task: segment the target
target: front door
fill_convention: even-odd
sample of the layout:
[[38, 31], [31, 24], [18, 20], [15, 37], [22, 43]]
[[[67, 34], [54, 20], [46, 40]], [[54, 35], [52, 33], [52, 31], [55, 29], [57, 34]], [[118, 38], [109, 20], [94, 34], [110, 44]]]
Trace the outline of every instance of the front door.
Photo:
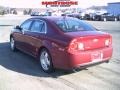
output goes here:
[[14, 36], [15, 36], [16, 44], [17, 47], [21, 50], [27, 52], [29, 51], [29, 48], [27, 42], [30, 42], [27, 40], [27, 36], [26, 33], [29, 32], [31, 24], [32, 24], [32, 20], [28, 20], [26, 21], [22, 24], [21, 24], [20, 28], [21, 26], [21, 30], [18, 31], [20, 32], [16, 32]]
[[26, 46], [27, 44], [28, 51], [31, 55], [36, 56], [37, 56], [39, 49], [42, 44], [42, 41], [45, 37], [46, 32], [45, 28], [46, 30], [45, 26], [46, 28], [46, 23], [44, 21], [40, 20], [34, 20], [29, 31], [25, 32], [26, 44], [27, 42]]

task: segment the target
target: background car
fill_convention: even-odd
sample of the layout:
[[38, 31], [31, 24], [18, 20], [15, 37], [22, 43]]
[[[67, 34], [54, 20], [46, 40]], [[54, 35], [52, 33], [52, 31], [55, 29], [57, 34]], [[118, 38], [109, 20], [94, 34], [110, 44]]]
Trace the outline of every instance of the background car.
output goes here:
[[72, 14], [63, 14], [60, 16], [65, 16], [72, 17], [76, 18], [81, 19], [81, 15], [78, 13], [74, 13]]
[[118, 17], [108, 13], [106, 13], [99, 15], [95, 15], [94, 18], [94, 20], [99, 21], [118, 21]]
[[120, 20], [120, 14], [117, 15], [119, 22]]
[[58, 68], [67, 70], [71, 70], [79, 68], [82, 68], [87, 66], [101, 63], [106, 62], [108, 62], [112, 55], [112, 36], [107, 33], [102, 32], [95, 29], [95, 28], [88, 24], [78, 19], [69, 17], [48, 17], [44, 16], [46, 17], [36, 17], [28, 19], [21, 24], [20, 26], [16, 26], [12, 31], [10, 35], [10, 40], [11, 50], [16, 51], [14, 50], [18, 49], [30, 55], [31, 55], [39, 60], [42, 70], [48, 73], [54, 71], [54, 68]]
[[39, 16], [41, 14], [38, 12], [33, 12], [32, 11], [31, 16]]

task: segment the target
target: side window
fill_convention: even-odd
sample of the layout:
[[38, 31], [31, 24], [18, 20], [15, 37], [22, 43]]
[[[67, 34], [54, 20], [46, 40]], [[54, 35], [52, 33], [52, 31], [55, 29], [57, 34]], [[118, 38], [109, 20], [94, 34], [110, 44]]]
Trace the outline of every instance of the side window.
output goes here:
[[56, 22], [58, 23], [57, 24], [61, 29], [66, 30], [67, 27], [66, 26], [65, 21], [61, 20], [60, 20]]
[[21, 28], [23, 28], [25, 30], [29, 30], [30, 27], [32, 22], [31, 20], [28, 20], [24, 22], [21, 26]]
[[45, 26], [44, 22], [37, 20], [32, 24], [31, 31], [36, 32], [44, 32], [45, 30]]

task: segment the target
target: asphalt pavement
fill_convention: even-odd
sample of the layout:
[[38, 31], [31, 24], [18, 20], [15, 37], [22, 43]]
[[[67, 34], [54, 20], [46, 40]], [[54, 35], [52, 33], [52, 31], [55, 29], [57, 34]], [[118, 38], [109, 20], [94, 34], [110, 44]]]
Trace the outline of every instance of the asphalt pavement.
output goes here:
[[91, 24], [98, 29], [102, 31], [107, 32], [111, 34], [113, 38], [113, 51], [114, 49], [113, 56], [109, 63], [105, 63], [82, 70], [81, 70], [77, 72], [67, 72], [63, 70], [55, 70], [57, 71], [51, 74], [44, 73], [41, 69], [38, 62], [32, 57], [26, 54], [19, 51], [15, 52], [10, 51], [9, 38], [10, 30], [16, 25], [17, 25], [29, 17], [0, 17], [0, 90], [120, 90], [120, 21], [114, 22], [109, 21], [105, 22], [101, 21], [85, 21]]

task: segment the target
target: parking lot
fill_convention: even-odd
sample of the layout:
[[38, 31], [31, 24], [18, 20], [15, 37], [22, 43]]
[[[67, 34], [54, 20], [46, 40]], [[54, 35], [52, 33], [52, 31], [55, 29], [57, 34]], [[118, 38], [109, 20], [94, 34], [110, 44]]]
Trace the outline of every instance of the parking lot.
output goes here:
[[57, 71], [51, 74], [44, 73], [40, 68], [38, 61], [37, 61], [32, 57], [19, 51], [15, 52], [13, 52], [10, 50], [9, 41], [9, 37], [10, 31], [13, 27], [13, 26], [18, 24], [25, 19], [30, 17], [16, 17], [18, 16], [10, 17], [2, 17], [1, 15], [0, 20], [0, 90], [52, 90], [50, 89], [55, 90], [120, 90], [120, 42], [120, 21], [113, 22], [111, 21], [104, 22], [102, 21], [85, 21], [91, 24], [98, 29], [100, 29], [102, 31], [107, 32], [111, 34], [113, 38], [113, 56], [110, 61], [109, 63], [105, 63], [92, 67], [86, 68], [88, 69], [81, 70], [77, 72], [68, 72], [61, 70], [55, 70]]

